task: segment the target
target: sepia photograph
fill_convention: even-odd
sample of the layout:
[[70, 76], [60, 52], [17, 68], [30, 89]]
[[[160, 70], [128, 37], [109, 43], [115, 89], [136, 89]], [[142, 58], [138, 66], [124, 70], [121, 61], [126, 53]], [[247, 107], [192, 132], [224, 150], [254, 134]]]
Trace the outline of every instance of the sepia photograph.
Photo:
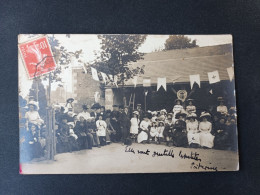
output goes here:
[[20, 174], [103, 174], [148, 173], [198, 172], [239, 171], [239, 162], [237, 116], [232, 34], [216, 35], [169, 35], [135, 34], [19, 34], [18, 39], [18, 70], [20, 170]]

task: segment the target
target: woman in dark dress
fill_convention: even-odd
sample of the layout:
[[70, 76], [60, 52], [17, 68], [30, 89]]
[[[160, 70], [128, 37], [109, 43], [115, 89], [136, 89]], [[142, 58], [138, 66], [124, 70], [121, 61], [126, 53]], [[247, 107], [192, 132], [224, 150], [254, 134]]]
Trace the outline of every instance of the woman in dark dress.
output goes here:
[[227, 127], [225, 123], [226, 121], [226, 119], [223, 115], [216, 124], [214, 129], [213, 134], [215, 136], [214, 143], [214, 148], [217, 149], [221, 149], [223, 150], [228, 148], [229, 143], [228, 141], [229, 137], [229, 133]]
[[93, 136], [89, 133], [87, 131], [87, 123], [83, 116], [80, 116], [79, 121], [76, 122], [76, 125], [74, 129], [74, 133], [78, 136], [78, 141], [79, 149], [92, 149], [93, 141]]
[[172, 139], [174, 128], [174, 123], [172, 119], [172, 114], [170, 113], [168, 113], [166, 122], [165, 123], [165, 128], [163, 132], [163, 136], [165, 139], [167, 147], [168, 145], [169, 147], [170, 141], [171, 137]]
[[177, 121], [175, 123], [174, 127], [175, 131], [173, 133], [173, 145], [177, 146], [178, 147], [186, 147], [188, 144], [188, 142], [186, 128], [186, 121], [185, 123], [184, 119], [186, 115], [185, 113], [177, 113], [175, 117], [176, 117]]
[[57, 139], [57, 152], [59, 153], [70, 152], [72, 151], [72, 147], [69, 139], [70, 135], [70, 128], [68, 124], [67, 123], [67, 116], [64, 115], [61, 120], [61, 122], [58, 127], [58, 130], [56, 131]]

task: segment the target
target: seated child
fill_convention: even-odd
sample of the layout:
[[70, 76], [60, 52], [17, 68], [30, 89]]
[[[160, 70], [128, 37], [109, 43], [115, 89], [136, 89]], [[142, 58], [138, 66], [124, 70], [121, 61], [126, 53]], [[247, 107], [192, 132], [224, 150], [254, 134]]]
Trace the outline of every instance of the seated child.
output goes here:
[[153, 121], [150, 129], [150, 135], [152, 139], [153, 140], [157, 142], [158, 137], [159, 135], [157, 127], [157, 122], [155, 121]]
[[159, 120], [157, 129], [158, 133], [158, 139], [159, 145], [163, 139], [164, 135], [163, 137], [164, 128], [165, 130], [164, 122], [162, 121], [160, 121]]

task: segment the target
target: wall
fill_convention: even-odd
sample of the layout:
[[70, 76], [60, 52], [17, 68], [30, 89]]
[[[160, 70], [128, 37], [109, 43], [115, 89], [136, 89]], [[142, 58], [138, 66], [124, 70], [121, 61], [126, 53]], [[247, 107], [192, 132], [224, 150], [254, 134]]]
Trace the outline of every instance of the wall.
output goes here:
[[82, 111], [82, 106], [83, 104], [87, 104], [89, 106], [93, 105], [95, 103], [95, 99], [94, 96], [95, 92], [99, 92], [100, 96], [100, 98], [98, 102], [102, 105], [105, 105], [105, 96], [104, 89], [100, 89], [100, 83], [97, 81], [93, 80], [92, 76], [88, 74], [85, 74], [82, 68], [73, 68], [72, 70], [73, 86], [72, 84], [73, 96], [74, 100], [75, 98], [74, 105], [74, 112], [78, 113]]

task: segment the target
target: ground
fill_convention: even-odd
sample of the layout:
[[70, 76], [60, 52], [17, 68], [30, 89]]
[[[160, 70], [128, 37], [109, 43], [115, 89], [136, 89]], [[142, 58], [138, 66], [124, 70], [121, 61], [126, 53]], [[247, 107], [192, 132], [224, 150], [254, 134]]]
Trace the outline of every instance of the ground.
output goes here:
[[[83, 150], [70, 153], [57, 154], [55, 157], [55, 161], [33, 161], [29, 163], [22, 164], [21, 168], [23, 174], [84, 174], [121, 173], [140, 173], [173, 172], [211, 171], [234, 171], [239, 169], [238, 158], [238, 152], [207, 149], [200, 149], [169, 147], [164, 145], [148, 144], [139, 144], [135, 143], [127, 147], [117, 143], [112, 143], [112, 144], [99, 148], [94, 148], [91, 150]], [[151, 151], [147, 153], [147, 148]], [[162, 156], [157, 156], [161, 154]]]

